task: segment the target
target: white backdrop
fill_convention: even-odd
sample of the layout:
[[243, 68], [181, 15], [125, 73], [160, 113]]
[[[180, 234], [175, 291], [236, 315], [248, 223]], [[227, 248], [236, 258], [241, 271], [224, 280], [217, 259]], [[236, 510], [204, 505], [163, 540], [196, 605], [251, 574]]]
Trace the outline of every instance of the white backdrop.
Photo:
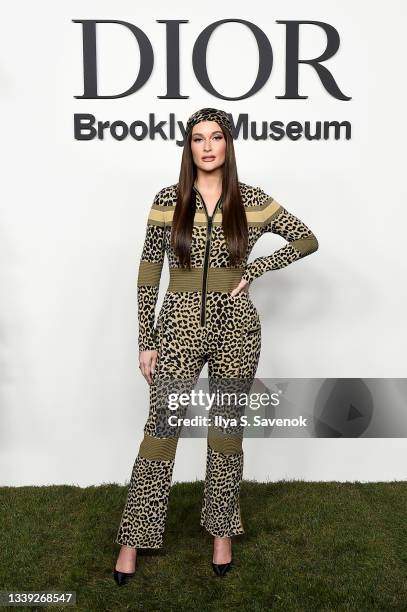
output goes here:
[[[185, 123], [190, 113], [204, 106], [216, 106], [234, 114], [247, 112], [252, 120], [288, 121], [346, 120], [352, 122], [352, 140], [235, 140], [240, 181], [260, 186], [308, 224], [319, 240], [319, 252], [282, 270], [267, 273], [253, 283], [250, 293], [263, 321], [263, 345], [257, 377], [406, 377], [405, 266], [404, 228], [407, 220], [403, 130], [406, 93], [403, 38], [406, 9], [402, 1], [378, 2], [293, 1], [205, 3], [205, 8], [186, 2], [144, 4], [98, 1], [59, 3], [41, 0], [4, 5], [1, 29], [2, 168], [1, 197], [0, 405], [1, 485], [88, 484], [128, 481], [148, 411], [148, 386], [138, 369], [137, 322], [137, 275], [148, 212], [156, 191], [177, 181], [182, 150], [173, 140], [116, 141], [107, 133], [104, 140], [80, 141], [73, 139], [73, 113], [93, 113], [99, 121], [147, 121], [150, 111], [163, 121], [172, 113]], [[261, 479], [302, 478], [312, 480], [405, 480], [406, 439], [286, 439], [246, 440], [244, 478]], [[232, 102], [209, 95], [197, 81], [192, 69], [192, 48], [197, 36], [209, 24], [224, 18], [246, 19], [260, 26], [271, 41], [274, 54], [273, 72], [267, 84], [252, 98]], [[117, 19], [132, 22], [147, 34], [154, 48], [155, 66], [148, 83], [134, 95], [112, 100], [77, 100], [83, 94], [82, 27], [73, 19]], [[342, 91], [353, 98], [346, 102], [330, 97], [312, 67], [300, 66], [299, 91], [305, 100], [279, 100], [285, 89], [285, 26], [275, 22], [281, 19], [326, 20], [340, 32], [341, 48], [326, 64]], [[228, 24], [214, 34], [208, 50], [208, 70], [215, 87], [227, 95], [239, 95], [251, 88], [257, 69], [257, 48], [251, 34], [241, 24]], [[97, 28], [99, 94], [124, 92], [134, 81], [138, 71], [138, 48], [132, 33], [117, 25], [102, 25]], [[181, 92], [188, 100], [159, 100], [166, 93], [165, 26], [158, 19], [188, 19], [181, 27]], [[180, 439], [173, 481], [204, 477], [206, 440]], [[309, 26], [300, 31], [300, 57], [315, 57], [325, 49], [326, 37], [321, 29]], [[267, 254], [285, 242], [277, 236], [266, 235], [258, 242], [251, 257]], [[157, 313], [169, 280], [165, 261]]]

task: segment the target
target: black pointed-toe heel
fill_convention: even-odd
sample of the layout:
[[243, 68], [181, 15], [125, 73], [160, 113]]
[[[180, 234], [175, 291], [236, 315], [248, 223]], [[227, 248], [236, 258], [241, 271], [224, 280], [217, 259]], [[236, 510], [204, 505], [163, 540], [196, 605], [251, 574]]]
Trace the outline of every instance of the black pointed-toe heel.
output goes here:
[[228, 570], [229, 571], [232, 567], [232, 561], [229, 562], [224, 564], [217, 564], [212, 561], [212, 567], [214, 571], [217, 576], [224, 576]]
[[[122, 586], [128, 583], [134, 576], [136, 572], [135, 571], [130, 573], [122, 572], [115, 569], [114, 568], [113, 575], [114, 579], [116, 583], [120, 586]], [[136, 568], [137, 570], [137, 566], [136, 564]]]

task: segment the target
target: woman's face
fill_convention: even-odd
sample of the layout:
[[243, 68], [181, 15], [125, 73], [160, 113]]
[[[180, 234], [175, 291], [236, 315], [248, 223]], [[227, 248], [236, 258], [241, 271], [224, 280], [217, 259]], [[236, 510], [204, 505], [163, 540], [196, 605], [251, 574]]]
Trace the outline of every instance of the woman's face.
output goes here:
[[216, 121], [201, 121], [193, 126], [191, 138], [191, 149], [194, 163], [200, 169], [206, 171], [212, 171], [223, 165], [225, 161], [226, 143], [225, 137], [219, 125]]

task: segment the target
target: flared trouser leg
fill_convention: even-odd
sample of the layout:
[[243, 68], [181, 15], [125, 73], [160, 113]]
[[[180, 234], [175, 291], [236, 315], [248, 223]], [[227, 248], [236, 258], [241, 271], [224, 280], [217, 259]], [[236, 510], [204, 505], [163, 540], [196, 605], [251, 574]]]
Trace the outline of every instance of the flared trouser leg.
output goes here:
[[133, 468], [126, 501], [115, 540], [116, 543], [137, 548], [162, 548], [170, 490], [177, 446], [182, 426], [174, 427], [168, 426], [168, 392], [187, 392], [193, 389], [204, 364], [202, 352], [188, 350], [187, 346], [183, 345], [183, 355], [188, 365], [180, 372], [176, 370], [177, 356], [170, 338], [163, 339], [163, 332], [161, 329], [157, 360], [152, 384], [150, 386], [150, 405], [148, 418], [144, 428], [144, 435]]
[[162, 548], [169, 494], [171, 485], [174, 460], [152, 460], [144, 457], [139, 453], [135, 460], [129, 485], [127, 498], [120, 523], [115, 542], [122, 545], [126, 545], [136, 548]]
[[[240, 510], [240, 485], [243, 477], [244, 455], [242, 444], [244, 428], [239, 423], [244, 410], [232, 401], [228, 404], [215, 404], [210, 410], [211, 421], [216, 422], [216, 417], [222, 417], [230, 422], [236, 419], [237, 425], [219, 425], [208, 428], [206, 468], [205, 481], [200, 523], [211, 535], [220, 537], [233, 536], [245, 533]], [[208, 365], [209, 386], [212, 392], [226, 393], [227, 398], [235, 393], [237, 397], [248, 396], [257, 370], [261, 347], [261, 330], [259, 325], [254, 324], [251, 328], [243, 330], [240, 334], [226, 334], [209, 354]]]

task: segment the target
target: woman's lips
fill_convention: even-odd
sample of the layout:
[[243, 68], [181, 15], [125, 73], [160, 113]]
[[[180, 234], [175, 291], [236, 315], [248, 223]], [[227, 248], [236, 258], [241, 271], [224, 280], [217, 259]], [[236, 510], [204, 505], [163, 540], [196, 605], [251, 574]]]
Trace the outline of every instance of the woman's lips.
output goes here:
[[215, 156], [206, 156], [208, 157], [203, 157], [202, 160], [205, 161], [211, 161], [215, 159]]

